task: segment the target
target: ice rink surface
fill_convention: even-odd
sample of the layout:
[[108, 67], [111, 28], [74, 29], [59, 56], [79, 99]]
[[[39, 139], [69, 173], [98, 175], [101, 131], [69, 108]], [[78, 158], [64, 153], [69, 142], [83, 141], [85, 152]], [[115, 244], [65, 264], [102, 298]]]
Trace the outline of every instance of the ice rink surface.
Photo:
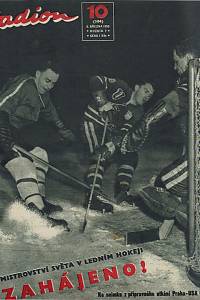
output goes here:
[[[175, 293], [193, 291], [199, 291], [187, 278], [185, 271], [187, 264], [187, 247], [185, 233], [174, 225], [172, 232], [167, 240], [158, 241], [137, 245], [125, 245], [124, 235], [128, 231], [137, 231], [159, 226], [161, 222], [160, 218], [156, 219], [134, 207], [128, 207], [116, 208], [113, 214], [102, 214], [95, 212], [89, 213], [88, 223], [84, 233], [80, 232], [83, 222], [85, 211], [82, 206], [84, 199], [84, 191], [72, 185], [51, 172], [49, 172], [47, 180], [47, 194], [49, 200], [61, 204], [64, 208], [63, 213], [58, 213], [53, 217], [66, 219], [71, 229], [69, 233], [60, 228], [52, 228], [42, 219], [26, 210], [24, 206], [14, 200], [15, 194], [14, 185], [8, 174], [1, 170], [1, 215], [0, 242], [1, 276], [41, 268], [48, 267], [48, 272], [12, 280], [8, 280], [0, 283], [3, 288], [15, 286], [15, 294], [20, 300], [20, 295], [23, 284], [28, 282], [36, 292], [35, 299], [92, 299], [99, 299], [101, 294], [107, 299], [118, 299], [122, 298], [137, 299], [173, 299], [194, 299], [199, 297], [187, 295], [183, 298]], [[177, 157], [181, 150], [179, 146], [172, 140], [170, 144], [164, 141], [156, 146], [151, 140], [140, 153], [140, 160], [132, 188], [132, 194], [149, 182], [150, 178], [166, 165]], [[81, 150], [70, 148], [66, 149], [53, 148], [50, 152], [50, 161], [57, 167], [83, 180], [87, 165], [87, 160]], [[113, 197], [113, 190], [114, 176], [116, 169], [116, 165], [112, 165], [106, 174], [104, 188], [105, 192]], [[38, 282], [48, 280], [53, 279], [55, 292], [39, 295]], [[102, 268], [117, 266], [119, 278], [104, 282]], [[75, 286], [71, 289], [65, 288], [62, 292], [58, 292], [61, 277], [64, 272], [68, 272], [69, 277]], [[124, 276], [123, 269], [124, 264], [133, 264], [137, 267], [134, 276]], [[91, 285], [88, 280], [87, 273], [92, 270], [98, 270], [99, 282]], [[83, 273], [86, 287], [84, 291], [77, 289], [76, 273]], [[88, 259], [104, 255], [113, 254], [112, 259], [96, 262], [87, 263]], [[141, 254], [125, 255], [126, 251], [140, 247], [144, 250]], [[134, 296], [134, 294], [148, 292], [155, 293], [154, 296]], [[148, 272], [142, 273], [140, 261], [144, 261]], [[170, 292], [170, 296], [156, 296], [161, 290], [164, 294]], [[123, 257], [117, 257], [116, 253], [125, 251]], [[78, 266], [76, 260], [81, 260], [82, 264]], [[66, 263], [64, 267], [59, 263]], [[56, 265], [59, 270], [54, 270]]]

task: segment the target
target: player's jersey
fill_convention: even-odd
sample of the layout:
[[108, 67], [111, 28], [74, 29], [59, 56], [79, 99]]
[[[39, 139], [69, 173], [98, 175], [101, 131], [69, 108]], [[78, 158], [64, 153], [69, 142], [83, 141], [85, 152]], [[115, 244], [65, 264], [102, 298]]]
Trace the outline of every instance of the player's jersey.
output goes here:
[[165, 103], [166, 101], [167, 110], [173, 117], [179, 116], [188, 112], [188, 78], [187, 74], [184, 74], [177, 80], [176, 85], [174, 90], [178, 96], [179, 97], [167, 97], [166, 100], [164, 99]]
[[176, 92], [178, 93], [179, 99], [179, 110], [180, 108], [179, 114], [186, 113], [188, 112], [188, 74], [184, 74], [177, 80], [176, 87]]
[[[89, 147], [90, 152], [93, 153], [95, 148], [101, 145], [101, 141], [105, 124], [105, 115], [99, 112], [98, 108], [97, 107], [94, 103], [90, 103], [92, 104], [89, 104], [85, 112], [84, 113], [83, 119], [84, 123], [84, 135], [86, 139], [85, 139]], [[109, 138], [112, 133], [117, 130], [120, 130], [124, 123], [124, 119], [123, 118], [125, 110], [124, 106], [121, 107], [112, 113], [112, 119], [109, 118], [108, 125], [108, 127], [106, 137], [106, 141], [109, 141]]]
[[[143, 107], [134, 105], [130, 103], [130, 101], [133, 91], [128, 85], [128, 84], [121, 80], [112, 78], [109, 78], [105, 76], [95, 76], [90, 79], [90, 87], [91, 91], [105, 90], [108, 101], [112, 103], [113, 107], [111, 114], [105, 114], [111, 117], [109, 119], [107, 134], [106, 137], [106, 141], [109, 141], [116, 136], [122, 131], [125, 132], [131, 129], [134, 125], [142, 116], [144, 112]], [[100, 112], [95, 102], [92, 100], [88, 106], [84, 113], [84, 134], [86, 141], [89, 146], [90, 152], [93, 153], [95, 148], [101, 145], [101, 141], [105, 124], [105, 115]]]
[[8, 115], [10, 124], [15, 128], [20, 128], [38, 121], [40, 115], [42, 115], [45, 119], [54, 123], [58, 122], [59, 118], [55, 108], [50, 100], [49, 94], [47, 93], [40, 95], [37, 89], [34, 78], [26, 74], [18, 76], [11, 80], [5, 85], [0, 93], [0, 111], [5, 111]]
[[[143, 107], [130, 104], [127, 105], [117, 106], [115, 111], [111, 115], [111, 119], [109, 119], [108, 128], [106, 137], [106, 141], [109, 141], [117, 135], [122, 131], [125, 133], [131, 129], [134, 125], [142, 116], [144, 112]], [[105, 124], [105, 116], [100, 113], [97, 107], [94, 103], [90, 103], [84, 113], [84, 134], [87, 143], [89, 147], [90, 152], [93, 153], [95, 148], [101, 145], [101, 141]]]
[[90, 80], [90, 87], [91, 91], [103, 90], [106, 91], [107, 100], [119, 106], [124, 105], [129, 101], [133, 91], [128, 85], [127, 83], [122, 80], [113, 78], [111, 78], [104, 76], [93, 76]]
[[180, 127], [183, 138], [184, 143], [187, 144], [186, 141], [187, 137], [187, 133], [188, 105], [188, 78], [188, 74], [187, 72], [181, 76], [177, 81], [176, 84], [175, 89], [174, 89], [176, 93], [175, 97], [167, 97], [165, 101], [166, 103], [166, 108], [168, 112], [173, 118], [176, 117], [179, 127]]
[[177, 82], [176, 87], [176, 92], [178, 93], [179, 99], [179, 111], [178, 120], [184, 143], [186, 148], [187, 148], [188, 128], [188, 109], [189, 104], [188, 83], [188, 74], [184, 74]]

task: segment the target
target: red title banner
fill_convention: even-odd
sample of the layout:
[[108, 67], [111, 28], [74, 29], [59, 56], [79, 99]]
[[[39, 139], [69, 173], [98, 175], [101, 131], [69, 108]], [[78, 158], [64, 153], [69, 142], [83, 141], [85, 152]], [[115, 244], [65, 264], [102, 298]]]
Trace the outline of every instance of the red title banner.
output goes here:
[[9, 15], [0, 15], [0, 29], [4, 29], [8, 28], [25, 26], [32, 25], [42, 24], [46, 24], [50, 21], [57, 23], [62, 21], [67, 22], [71, 22], [76, 20], [80, 17], [78, 16], [70, 16], [67, 14], [62, 12], [54, 11], [52, 12], [47, 10], [42, 12], [42, 8], [43, 7], [40, 6], [36, 7], [35, 11], [31, 16], [31, 10], [28, 8], [26, 9], [22, 12], [15, 16]]

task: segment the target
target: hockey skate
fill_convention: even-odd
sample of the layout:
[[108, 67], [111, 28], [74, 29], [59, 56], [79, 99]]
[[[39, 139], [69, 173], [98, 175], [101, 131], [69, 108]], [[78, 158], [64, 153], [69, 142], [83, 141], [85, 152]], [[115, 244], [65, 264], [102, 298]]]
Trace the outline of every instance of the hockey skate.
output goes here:
[[[105, 197], [105, 200], [103, 196], [103, 195], [96, 193], [94, 194], [93, 195], [92, 200], [90, 204], [90, 209], [93, 210], [99, 211], [103, 213], [113, 213], [113, 206], [112, 204], [107, 202]], [[89, 194], [87, 194], [86, 197], [86, 199], [84, 207], [87, 208], [89, 200]]]
[[117, 205], [134, 205], [133, 198], [133, 197], [131, 194], [130, 196], [129, 187], [125, 186], [121, 186], [118, 184], [116, 184], [115, 187], [115, 201]]
[[122, 205], [123, 203], [133, 206], [134, 204], [133, 196], [131, 195], [130, 195], [129, 191], [124, 190], [123, 192], [123, 190], [119, 192], [115, 197], [116, 202], [117, 204], [121, 204]]
[[63, 210], [63, 209], [60, 205], [56, 205], [51, 203], [44, 197], [42, 197], [44, 203], [44, 207], [43, 209], [44, 213], [46, 213], [48, 215], [52, 213], [58, 212], [62, 212]]
[[66, 231], [70, 231], [69, 226], [68, 228], [68, 224], [65, 220], [61, 219], [55, 219], [48, 216], [47, 215], [45, 212], [45, 209], [41, 210], [37, 208], [37, 206], [33, 203], [32, 202], [27, 205], [27, 206], [30, 210], [36, 213], [45, 219], [50, 223], [51, 227], [59, 226], [63, 226]]

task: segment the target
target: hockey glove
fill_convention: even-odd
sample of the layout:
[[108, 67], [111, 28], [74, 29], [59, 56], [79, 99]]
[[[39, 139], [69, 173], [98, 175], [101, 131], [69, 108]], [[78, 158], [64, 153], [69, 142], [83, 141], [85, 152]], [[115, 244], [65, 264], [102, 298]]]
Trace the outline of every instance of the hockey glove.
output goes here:
[[9, 127], [3, 126], [1, 126], [0, 129], [0, 146], [3, 151], [3, 152], [7, 153], [6, 152], [12, 151], [12, 146], [13, 148], [14, 143]]
[[75, 137], [71, 130], [65, 128], [62, 128], [58, 129], [58, 131], [60, 136], [60, 140], [68, 143], [72, 143], [75, 142]]
[[64, 124], [61, 120], [57, 120], [55, 124], [58, 130], [58, 132], [60, 136], [60, 140], [65, 142], [67, 143], [71, 143], [75, 142], [75, 137], [71, 130], [70, 129], [66, 129], [65, 125]]
[[124, 137], [122, 138], [121, 147], [121, 151], [122, 153], [138, 151], [141, 148], [145, 141], [148, 135], [149, 130], [149, 126], [147, 122], [143, 119], [142, 119], [133, 127], [131, 131], [126, 133]]
[[10, 160], [18, 156], [18, 154], [12, 149], [14, 145], [14, 141], [11, 132], [8, 119], [8, 115], [6, 113], [2, 112], [0, 112], [0, 148], [4, 155], [4, 162], [2, 163], [5, 163]]
[[124, 137], [126, 132], [124, 130], [114, 129], [113, 130], [109, 132], [109, 136], [110, 140], [115, 146], [116, 147], [120, 148], [121, 143], [123, 138]]
[[96, 149], [95, 154], [95, 158], [100, 156], [101, 154], [101, 159], [104, 160], [106, 160], [110, 158], [114, 153], [116, 148], [115, 147], [114, 143], [113, 142], [109, 142], [105, 144], [106, 145], [100, 146], [100, 147]]
[[109, 121], [108, 127], [112, 130], [113, 127], [114, 129], [114, 125], [112, 125], [116, 122], [114, 122], [116, 111], [117, 113], [117, 109], [115, 105], [111, 102], [107, 102], [106, 104], [99, 108], [99, 111], [103, 119], [106, 120], [107, 116]]

